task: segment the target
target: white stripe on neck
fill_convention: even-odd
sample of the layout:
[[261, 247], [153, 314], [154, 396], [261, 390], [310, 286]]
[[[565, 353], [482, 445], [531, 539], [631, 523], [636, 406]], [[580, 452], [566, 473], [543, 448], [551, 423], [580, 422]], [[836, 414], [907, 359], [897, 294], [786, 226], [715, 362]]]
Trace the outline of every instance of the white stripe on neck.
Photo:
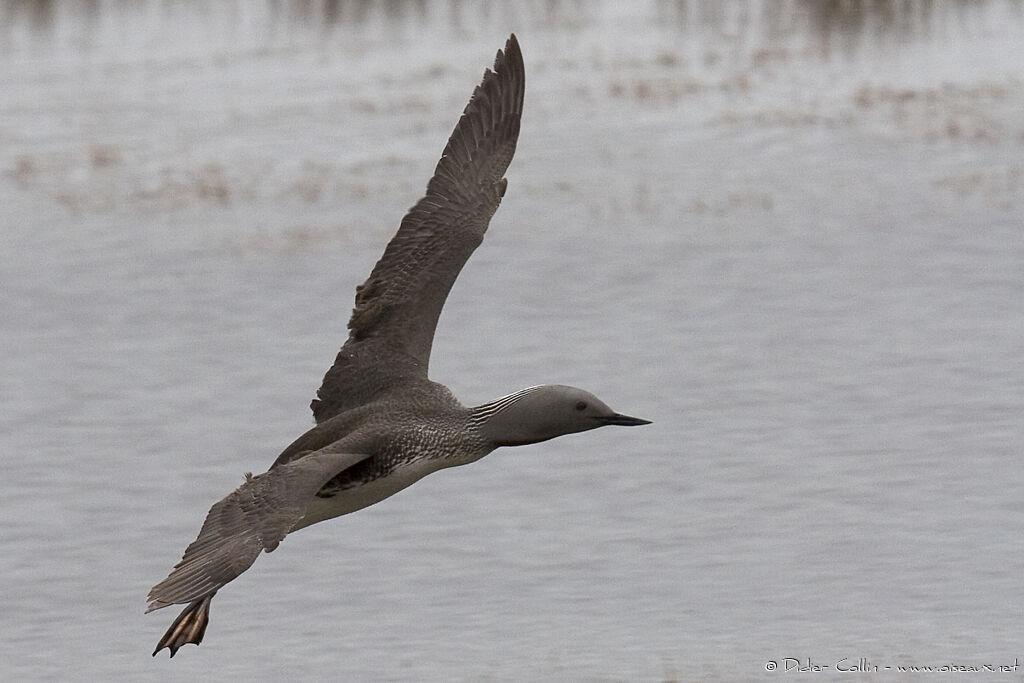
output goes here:
[[543, 387], [545, 385], [534, 385], [520, 390], [471, 409], [471, 422], [475, 424], [479, 424], [484, 422], [492, 416], [508, 407], [527, 395]]

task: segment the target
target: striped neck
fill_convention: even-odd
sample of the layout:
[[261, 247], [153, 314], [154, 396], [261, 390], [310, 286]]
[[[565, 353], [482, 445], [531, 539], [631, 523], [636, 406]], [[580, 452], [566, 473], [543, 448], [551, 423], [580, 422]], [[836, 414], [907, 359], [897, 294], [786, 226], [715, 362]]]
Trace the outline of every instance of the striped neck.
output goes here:
[[530, 394], [542, 388], [543, 384], [525, 388], [476, 407], [470, 408], [470, 424], [475, 427], [483, 424], [496, 414], [507, 408], [520, 400], [525, 396]]
[[542, 389], [544, 385], [538, 385], [525, 388], [470, 409], [469, 427], [495, 446], [518, 445], [531, 442], [513, 438], [506, 434], [496, 433], [496, 429], [502, 432], [508, 431], [498, 426], [506, 422], [502, 418], [509, 415], [509, 409], [514, 406], [524, 398]]

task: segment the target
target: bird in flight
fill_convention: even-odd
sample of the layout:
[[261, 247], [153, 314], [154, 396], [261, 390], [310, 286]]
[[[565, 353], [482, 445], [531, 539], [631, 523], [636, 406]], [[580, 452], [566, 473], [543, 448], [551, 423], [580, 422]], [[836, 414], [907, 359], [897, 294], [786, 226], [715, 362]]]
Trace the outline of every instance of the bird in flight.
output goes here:
[[265, 474], [246, 474], [243, 485], [211, 507], [197, 537], [168, 577], [150, 589], [147, 612], [178, 604], [187, 605], [159, 641], [153, 656], [166, 647], [172, 658], [184, 643], [200, 644], [208, 626], [211, 601], [218, 591], [249, 568], [262, 551], [272, 552], [289, 532], [375, 504], [440, 469], [472, 463], [499, 447], [529, 444], [609, 425], [632, 426], [650, 422], [615, 412], [590, 392], [563, 385], [532, 386], [476, 407], [464, 407], [444, 385], [428, 380], [428, 363], [437, 321], [449, 291], [463, 266], [481, 241], [508, 185], [504, 175], [512, 159], [519, 134], [526, 74], [517, 38], [512, 34], [475, 91], [450, 137], [422, 199], [410, 209], [367, 280], [357, 288], [347, 338], [311, 404], [316, 425], [288, 446]]

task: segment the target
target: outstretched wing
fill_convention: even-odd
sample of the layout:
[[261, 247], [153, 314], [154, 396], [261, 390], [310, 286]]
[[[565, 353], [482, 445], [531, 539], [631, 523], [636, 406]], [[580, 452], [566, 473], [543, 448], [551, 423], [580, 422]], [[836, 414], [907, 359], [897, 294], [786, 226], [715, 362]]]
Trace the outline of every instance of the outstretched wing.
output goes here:
[[173, 604], [188, 603], [211, 595], [250, 567], [262, 550], [272, 551], [303, 516], [311, 499], [324, 484], [341, 471], [369, 457], [363, 454], [317, 452], [276, 467], [258, 476], [247, 475], [246, 480], [238, 489], [212, 506], [196, 540], [188, 546], [183, 557], [167, 578], [152, 588], [148, 597], [148, 612]]
[[311, 405], [317, 423], [369, 400], [375, 394], [407, 379], [425, 379], [437, 321], [452, 284], [482, 238], [506, 188], [504, 174], [514, 154], [519, 131], [525, 83], [525, 71], [519, 46], [513, 34], [475, 91], [450, 138], [427, 189], [426, 195], [409, 211], [366, 282], [357, 288], [354, 308], [349, 323], [350, 336], [327, 373]]

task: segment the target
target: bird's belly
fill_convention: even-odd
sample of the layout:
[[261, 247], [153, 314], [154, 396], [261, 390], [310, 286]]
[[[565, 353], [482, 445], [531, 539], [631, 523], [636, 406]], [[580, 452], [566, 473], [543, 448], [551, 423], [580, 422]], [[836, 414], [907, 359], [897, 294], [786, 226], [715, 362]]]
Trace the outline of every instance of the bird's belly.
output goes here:
[[347, 514], [380, 502], [440, 468], [438, 462], [423, 458], [408, 464], [396, 467], [385, 476], [374, 479], [353, 487], [341, 490], [330, 498], [313, 497], [304, 516], [294, 527], [293, 531], [328, 519]]

